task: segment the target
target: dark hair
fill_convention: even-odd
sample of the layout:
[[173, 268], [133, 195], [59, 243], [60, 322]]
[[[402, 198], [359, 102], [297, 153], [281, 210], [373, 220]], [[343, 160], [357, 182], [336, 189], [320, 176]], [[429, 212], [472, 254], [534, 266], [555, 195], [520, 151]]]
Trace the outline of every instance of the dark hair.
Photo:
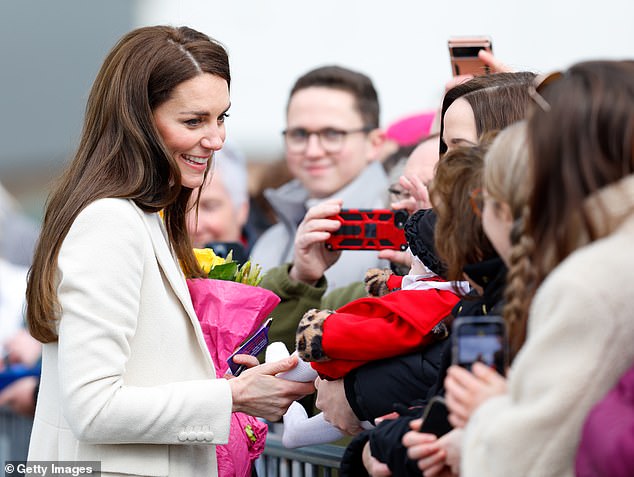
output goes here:
[[164, 219], [170, 241], [185, 272], [195, 277], [200, 273], [185, 226], [187, 206], [192, 190], [180, 186], [180, 170], [167, 150], [153, 120], [153, 110], [167, 100], [178, 85], [203, 73], [217, 75], [230, 83], [228, 56], [221, 44], [201, 33], [186, 27], [153, 26], [136, 29], [124, 36], [108, 54], [94, 82], [88, 100], [80, 143], [74, 158], [63, 174], [48, 201], [41, 234], [29, 275], [27, 294], [27, 319], [31, 335], [43, 342], [57, 341], [54, 323], [59, 313], [56, 285], [57, 259], [61, 245], [77, 215], [89, 204], [101, 198], [130, 198], [145, 212], [164, 211]]
[[[523, 217], [514, 233], [518, 246], [514, 248], [515, 259], [531, 265], [521, 267], [517, 279], [524, 287], [518, 307], [521, 319], [526, 320], [533, 296], [547, 275], [573, 251], [599, 237], [584, 202], [594, 193], [634, 172], [634, 61], [596, 61], [576, 64], [566, 71], [561, 78], [547, 85], [539, 93], [549, 105], [549, 112], [536, 107], [528, 121], [527, 136], [533, 185]], [[592, 213], [609, 217], [610, 212], [602, 209], [600, 201]]]
[[430, 198], [437, 216], [435, 232], [435, 244], [437, 252], [446, 265], [448, 279], [454, 281], [463, 280], [463, 269], [465, 265], [477, 263], [497, 255], [484, 232], [481, 221], [471, 208], [470, 193], [481, 186], [483, 173], [483, 160], [487, 145], [480, 145], [472, 147], [459, 147], [445, 154], [436, 167], [436, 172], [430, 187]]
[[321, 87], [340, 90], [350, 93], [354, 97], [356, 109], [361, 116], [364, 126], [370, 128], [378, 128], [380, 112], [378, 95], [370, 78], [364, 74], [345, 68], [338, 66], [326, 66], [314, 69], [297, 79], [291, 90], [289, 97], [289, 103], [295, 93], [301, 90], [312, 87]]
[[443, 99], [441, 112], [440, 135], [440, 154], [444, 154], [448, 149], [443, 139], [444, 127], [444, 117], [447, 110], [456, 99], [463, 98], [468, 101], [473, 110], [476, 123], [476, 129], [478, 136], [488, 131], [495, 130], [500, 130], [512, 123], [524, 118], [531, 100], [528, 91], [534, 80], [536, 74], [529, 72], [519, 72], [515, 73], [501, 73], [479, 76], [458, 85], [447, 91]]
[[[534, 188], [529, 200], [530, 214], [526, 224], [526, 232], [539, 247], [535, 248], [532, 258], [536, 274], [535, 289], [550, 271], [580, 246], [597, 239], [597, 234], [587, 210], [583, 206], [585, 199], [604, 187], [634, 173], [634, 61], [594, 61], [575, 64], [567, 70], [561, 78], [544, 87], [540, 93], [550, 106], [549, 112], [536, 108], [528, 124], [528, 139], [533, 169]], [[592, 212], [608, 215], [607, 209]]]

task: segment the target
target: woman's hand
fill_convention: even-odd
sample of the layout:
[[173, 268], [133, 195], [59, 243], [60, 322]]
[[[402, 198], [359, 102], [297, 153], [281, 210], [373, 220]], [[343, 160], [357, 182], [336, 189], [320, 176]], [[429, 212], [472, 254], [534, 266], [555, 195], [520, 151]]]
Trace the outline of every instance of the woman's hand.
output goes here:
[[[245, 354], [237, 354], [232, 357], [235, 364], [246, 366], [247, 370], [260, 364], [257, 357]], [[227, 372], [224, 376], [225, 379], [234, 379], [235, 377], [227, 371]]]
[[362, 430], [361, 423], [352, 410], [346, 398], [343, 379], [333, 381], [323, 380], [318, 377], [315, 381], [315, 387], [317, 391], [316, 407], [324, 413], [325, 420], [333, 425], [343, 432], [349, 435], [354, 435], [359, 434]]
[[[402, 209], [407, 210], [409, 216], [420, 209], [428, 209], [432, 207], [427, 188], [418, 176], [414, 175], [404, 175], [399, 178], [399, 183], [403, 189], [409, 192], [409, 196], [401, 200], [394, 202], [390, 205], [392, 209]], [[379, 252], [378, 257], [407, 267], [411, 267], [412, 263], [411, 253], [386, 249]]]
[[514, 70], [510, 67], [495, 57], [491, 52], [484, 50], [479, 50], [478, 55], [479, 59], [485, 63], [490, 69], [494, 73], [514, 72]]
[[232, 391], [233, 405], [233, 412], [243, 412], [252, 416], [261, 417], [270, 421], [277, 421], [282, 417], [292, 402], [314, 392], [313, 383], [303, 383], [290, 381], [275, 377], [275, 375], [293, 369], [297, 364], [297, 356], [292, 356], [283, 360], [256, 366], [246, 370], [239, 376], [228, 381]]
[[422, 419], [418, 419], [411, 422], [410, 426], [413, 430], [407, 433], [403, 436], [402, 443], [407, 449], [407, 454], [410, 459], [417, 461], [417, 465], [426, 477], [433, 476], [442, 476], [446, 466], [446, 451], [438, 444], [438, 438], [433, 434], [424, 433], [418, 432], [422, 423]]
[[419, 177], [415, 175], [404, 175], [399, 178], [399, 184], [409, 193], [409, 197], [400, 201], [391, 204], [392, 208], [401, 209], [406, 209], [410, 215], [421, 209], [430, 209], [432, 206], [427, 187]]
[[451, 475], [456, 475], [457, 477], [460, 473], [461, 451], [463, 431], [464, 430], [456, 428], [438, 439], [438, 444], [444, 449], [446, 456], [446, 464], [451, 470]]
[[411, 269], [412, 261], [412, 255], [408, 251], [404, 251], [389, 249], [384, 249], [379, 251], [378, 258], [387, 260], [393, 263], [399, 264], [404, 266]]
[[[514, 69], [504, 63], [494, 56], [491, 52], [481, 49], [478, 53], [478, 57], [484, 64], [488, 66], [492, 73], [497, 73], [514, 72]], [[474, 77], [471, 73], [462, 75], [453, 76], [445, 85], [445, 93], [454, 87], [471, 79]]]
[[447, 406], [449, 410], [449, 422], [455, 427], [464, 427], [476, 408], [491, 397], [504, 394], [507, 389], [506, 379], [493, 369], [481, 363], [474, 363], [472, 367], [472, 373], [461, 367], [453, 365], [449, 368], [445, 382]]
[[434, 434], [420, 433], [419, 430], [422, 422], [421, 418], [411, 422], [410, 427], [414, 430], [405, 434], [402, 441], [404, 446], [408, 449], [407, 452], [409, 458], [417, 461], [417, 465], [425, 477], [446, 477], [459, 475], [461, 441], [462, 439], [462, 431], [455, 429], [438, 439]]
[[387, 465], [379, 461], [371, 455], [370, 446], [369, 442], [367, 442], [364, 447], [362, 453], [362, 460], [363, 464], [366, 469], [367, 473], [372, 477], [391, 477], [392, 474]]
[[342, 201], [338, 199], [330, 199], [310, 208], [299, 225], [295, 236], [293, 264], [289, 273], [291, 279], [313, 285], [322, 277], [325, 271], [337, 261], [341, 253], [327, 250], [324, 243], [334, 231], [338, 230], [341, 224], [338, 220], [327, 219], [341, 211]]

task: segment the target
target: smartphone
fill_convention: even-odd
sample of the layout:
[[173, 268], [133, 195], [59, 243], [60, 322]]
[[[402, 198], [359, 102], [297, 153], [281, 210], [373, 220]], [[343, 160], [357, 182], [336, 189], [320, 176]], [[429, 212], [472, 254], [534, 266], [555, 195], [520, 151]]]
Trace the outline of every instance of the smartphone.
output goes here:
[[325, 243], [327, 250], [380, 250], [385, 249], [406, 250], [408, 246], [405, 237], [404, 227], [408, 217], [407, 210], [375, 209], [342, 209], [340, 213], [330, 218], [341, 222], [341, 226]]
[[498, 373], [505, 376], [508, 365], [509, 348], [505, 324], [501, 316], [472, 316], [456, 318], [452, 327], [452, 362], [469, 370], [474, 362], [481, 362], [496, 369]]
[[448, 418], [449, 413], [444, 399], [440, 396], [433, 396], [427, 404], [423, 412], [422, 419], [422, 423], [419, 432], [433, 434], [439, 437], [451, 431], [454, 427], [449, 423]]
[[233, 357], [238, 354], [245, 354], [253, 356], [259, 355], [269, 344], [268, 333], [273, 318], [268, 318], [261, 327], [229, 356], [227, 360], [229, 371], [234, 376], [239, 376], [246, 368], [246, 366], [238, 364], [233, 361]]
[[489, 67], [478, 58], [479, 50], [485, 50], [492, 53], [492, 39], [488, 36], [457, 36], [449, 38], [448, 43], [452, 72], [454, 76], [469, 74], [477, 76], [491, 73]]

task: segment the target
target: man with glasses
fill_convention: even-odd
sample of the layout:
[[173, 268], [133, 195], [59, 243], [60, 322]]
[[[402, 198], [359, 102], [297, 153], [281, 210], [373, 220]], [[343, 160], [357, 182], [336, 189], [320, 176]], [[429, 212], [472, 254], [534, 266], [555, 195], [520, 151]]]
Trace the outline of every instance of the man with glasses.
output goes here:
[[[283, 133], [288, 167], [295, 179], [274, 190], [264, 191], [279, 221], [261, 236], [252, 250], [252, 259], [266, 270], [292, 261], [294, 240], [297, 227], [310, 207], [330, 198], [342, 199], [344, 208], [386, 208], [388, 179], [379, 160], [385, 133], [379, 129], [379, 107], [377, 93], [371, 81], [366, 75], [336, 66], [326, 66], [310, 71], [297, 80], [291, 91], [287, 108], [287, 126]], [[378, 259], [376, 251], [344, 251], [339, 259], [326, 273], [328, 290], [361, 280], [369, 267], [386, 267], [388, 262]]]

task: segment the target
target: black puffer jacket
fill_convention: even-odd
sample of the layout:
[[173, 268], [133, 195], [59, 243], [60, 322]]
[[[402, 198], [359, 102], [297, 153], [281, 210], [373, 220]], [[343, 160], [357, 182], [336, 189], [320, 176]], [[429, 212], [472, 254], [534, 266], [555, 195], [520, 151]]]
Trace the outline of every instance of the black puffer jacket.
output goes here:
[[[369, 440], [373, 457], [388, 465], [393, 474], [400, 476], [421, 475], [415, 463], [407, 458], [405, 449], [401, 442], [403, 435], [410, 430], [409, 421], [420, 417], [427, 401], [436, 395], [444, 395], [444, 381], [447, 370], [451, 364], [451, 350], [450, 339], [438, 344], [434, 352], [440, 359], [440, 366], [436, 372], [433, 385], [421, 384], [421, 378], [428, 384], [429, 368], [425, 373], [424, 364], [417, 367], [411, 364], [417, 362], [426, 363], [419, 353], [388, 359], [372, 372], [369, 368], [346, 379], [346, 395], [353, 409], [360, 419], [372, 419], [395, 409], [394, 403], [398, 403], [400, 418], [383, 422], [373, 430], [358, 436], [351, 445], [351, 449], [362, 450], [364, 444]], [[464, 268], [466, 272], [473, 281], [483, 288], [483, 295], [474, 294], [460, 301], [454, 310], [454, 316], [478, 316], [499, 313], [503, 295], [506, 272], [506, 268], [499, 256]], [[357, 469], [355, 463], [361, 463], [360, 456], [352, 452], [346, 452], [342, 466], [342, 474], [351, 476], [364, 475], [365, 470]], [[442, 436], [442, 432], [435, 428], [428, 431]], [[395, 396], [403, 396], [403, 399], [394, 399]], [[426, 392], [416, 394], [417, 390]], [[439, 419], [445, 416], [433, 416]]]

